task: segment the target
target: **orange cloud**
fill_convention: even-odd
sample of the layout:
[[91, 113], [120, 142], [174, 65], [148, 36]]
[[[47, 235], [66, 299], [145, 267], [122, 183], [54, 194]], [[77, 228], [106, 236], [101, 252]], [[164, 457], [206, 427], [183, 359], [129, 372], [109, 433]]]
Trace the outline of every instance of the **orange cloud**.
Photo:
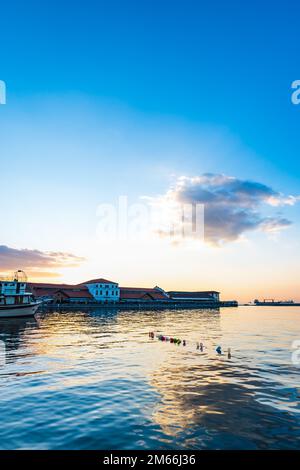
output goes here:
[[23, 269], [29, 271], [35, 277], [57, 277], [57, 273], [44, 271], [44, 269], [55, 269], [69, 267], [75, 267], [81, 264], [85, 259], [69, 253], [63, 252], [44, 252], [39, 250], [21, 249], [12, 248], [4, 245], [0, 245], [0, 271], [3, 272], [13, 271], [19, 269]]

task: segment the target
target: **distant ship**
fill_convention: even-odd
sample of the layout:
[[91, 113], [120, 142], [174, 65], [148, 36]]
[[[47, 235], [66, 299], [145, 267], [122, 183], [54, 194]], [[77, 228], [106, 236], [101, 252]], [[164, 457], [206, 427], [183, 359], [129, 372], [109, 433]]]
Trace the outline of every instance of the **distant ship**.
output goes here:
[[253, 305], [260, 306], [300, 306], [300, 303], [297, 303], [292, 300], [287, 300], [277, 301], [274, 299], [265, 299], [262, 301], [255, 299]]
[[27, 278], [24, 272], [19, 270], [14, 275], [11, 279], [0, 280], [0, 318], [4, 317], [8, 318], [23, 317], [30, 317], [34, 316], [38, 308], [42, 302], [35, 301], [31, 292], [26, 292]]

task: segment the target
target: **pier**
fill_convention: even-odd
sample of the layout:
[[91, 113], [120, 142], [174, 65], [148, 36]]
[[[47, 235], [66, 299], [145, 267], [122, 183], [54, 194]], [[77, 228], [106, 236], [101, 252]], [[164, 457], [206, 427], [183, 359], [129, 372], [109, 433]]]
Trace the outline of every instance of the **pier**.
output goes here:
[[236, 301], [203, 302], [187, 301], [176, 302], [168, 301], [144, 301], [140, 302], [130, 302], [108, 303], [104, 304], [98, 303], [44, 303], [40, 308], [50, 310], [56, 309], [60, 310], [87, 309], [94, 309], [115, 310], [165, 310], [170, 309], [174, 310], [179, 309], [217, 309], [227, 307], [238, 307], [238, 302]]

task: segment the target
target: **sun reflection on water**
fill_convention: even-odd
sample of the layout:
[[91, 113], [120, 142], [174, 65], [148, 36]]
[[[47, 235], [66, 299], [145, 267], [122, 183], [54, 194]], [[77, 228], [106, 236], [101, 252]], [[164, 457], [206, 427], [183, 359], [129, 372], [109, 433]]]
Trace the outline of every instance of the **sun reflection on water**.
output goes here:
[[[167, 448], [294, 448], [299, 438], [299, 394], [298, 369], [291, 364], [291, 342], [297, 338], [300, 324], [300, 308], [286, 309], [246, 307], [237, 309], [173, 311], [131, 311], [105, 310], [42, 313], [35, 319], [0, 320], [0, 338], [6, 345], [6, 365], [0, 369], [0, 381], [1, 393], [0, 412], [7, 425], [0, 433], [3, 448], [43, 447], [56, 448]], [[185, 347], [149, 338], [148, 331], [153, 331], [187, 340]], [[216, 355], [215, 347], [220, 344], [225, 352], [229, 346], [232, 351], [232, 358]], [[196, 349], [196, 342], [203, 342], [205, 348], [203, 353]], [[35, 434], [36, 426], [41, 429], [41, 434]]]

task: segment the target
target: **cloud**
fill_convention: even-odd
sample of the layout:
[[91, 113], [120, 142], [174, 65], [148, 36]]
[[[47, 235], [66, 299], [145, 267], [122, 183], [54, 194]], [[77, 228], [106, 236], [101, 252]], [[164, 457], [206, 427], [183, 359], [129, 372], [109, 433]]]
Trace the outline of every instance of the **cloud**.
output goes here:
[[[32, 271], [48, 269], [55, 269], [65, 267], [73, 267], [77, 266], [84, 261], [84, 258], [76, 256], [72, 254], [63, 252], [43, 252], [38, 250], [20, 249], [12, 248], [4, 245], [0, 245], [0, 271], [4, 272], [7, 271], [21, 269]], [[44, 272], [44, 276], [48, 277], [49, 273]], [[37, 273], [41, 276], [41, 272]]]
[[[263, 206], [275, 207], [293, 205], [299, 200], [299, 196], [286, 196], [268, 186], [258, 182], [238, 179], [238, 178], [221, 174], [209, 174], [199, 176], [189, 177], [183, 176], [177, 179], [174, 186], [163, 195], [155, 198], [150, 198], [150, 204], [163, 210], [167, 207], [172, 208], [173, 225], [180, 223], [185, 225], [185, 229], [192, 224], [192, 218], [186, 217], [182, 223], [182, 206], [194, 205], [204, 205], [204, 237], [206, 242], [216, 245], [237, 240], [246, 232], [257, 230], [268, 232], [277, 232], [291, 225], [290, 221], [280, 215], [263, 215]], [[161, 229], [160, 234], [166, 233], [165, 229]], [[187, 232], [192, 234], [192, 229]]]

